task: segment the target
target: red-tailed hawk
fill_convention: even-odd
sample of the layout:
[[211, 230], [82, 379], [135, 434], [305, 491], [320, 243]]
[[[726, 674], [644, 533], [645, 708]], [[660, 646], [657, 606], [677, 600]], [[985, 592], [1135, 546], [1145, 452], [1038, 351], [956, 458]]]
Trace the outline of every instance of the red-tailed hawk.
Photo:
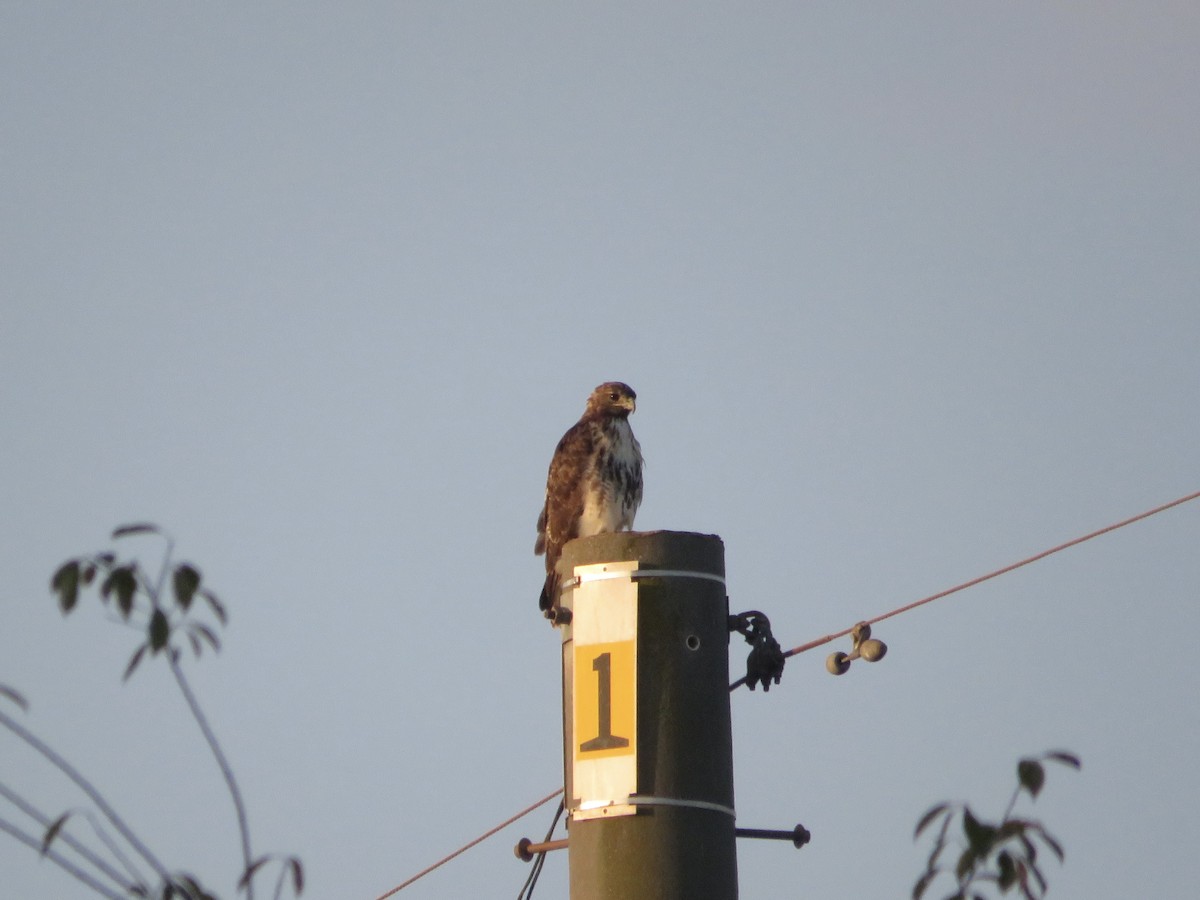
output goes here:
[[559, 578], [555, 569], [564, 545], [573, 538], [630, 529], [642, 497], [642, 454], [628, 420], [636, 405], [636, 394], [628, 385], [618, 382], [608, 382], [596, 387], [589, 397], [583, 416], [559, 441], [549, 468], [544, 506], [538, 520], [535, 554], [545, 554], [546, 578], [538, 604], [548, 618], [555, 621], [559, 604]]

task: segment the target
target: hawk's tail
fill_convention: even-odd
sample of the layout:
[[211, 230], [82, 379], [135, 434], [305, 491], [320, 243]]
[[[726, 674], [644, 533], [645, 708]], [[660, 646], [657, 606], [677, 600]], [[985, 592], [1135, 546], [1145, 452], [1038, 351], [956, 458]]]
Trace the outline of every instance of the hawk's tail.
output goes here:
[[560, 577], [556, 571], [552, 569], [546, 576], [539, 599], [539, 607], [548, 618], [553, 619], [555, 611], [559, 604]]

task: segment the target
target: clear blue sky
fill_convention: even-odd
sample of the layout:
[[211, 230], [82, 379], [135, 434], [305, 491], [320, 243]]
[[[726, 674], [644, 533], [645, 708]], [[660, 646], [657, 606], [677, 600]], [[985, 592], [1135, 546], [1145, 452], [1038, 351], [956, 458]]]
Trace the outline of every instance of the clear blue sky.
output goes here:
[[[31, 699], [27, 724], [82, 766], [173, 865], [193, 867], [231, 898], [238, 842], [219, 778], [161, 665], [119, 680], [136, 638], [89, 606], [63, 622], [46, 584], [65, 557], [106, 548], [114, 525], [144, 519], [166, 526], [231, 609], [223, 654], [188, 668], [243, 782], [258, 848], [302, 855], [313, 899], [369, 900], [561, 783], [558, 643], [535, 610], [542, 566], [531, 550], [549, 454], [597, 382], [624, 379], [640, 396], [633, 423], [648, 461], [640, 528], [715, 532], [724, 538], [732, 606], [767, 610], [785, 647], [799, 644], [1199, 488], [1200, 10], [1195, 3], [438, 3], [240, 4], [8, 3], [0, 11], [0, 679]], [[1067, 866], [1047, 865], [1054, 898], [1193, 897], [1200, 830], [1200, 678], [1191, 645], [1200, 632], [1200, 503], [1185, 506], [880, 626], [887, 660], [831, 679], [820, 651], [792, 659], [779, 689], [732, 696], [739, 824], [812, 829], [811, 846], [740, 845], [741, 897], [906, 896], [928, 850], [910, 840], [917, 817], [937, 799], [966, 799], [999, 814], [1019, 755], [1066, 747], [1084, 757], [1083, 773], [1055, 772], [1033, 810], [1066, 843]], [[400, 894], [401, 899], [515, 896], [527, 870], [510, 852], [517, 838], [545, 830], [546, 810]], [[72, 900], [92, 895], [23, 848], [0, 839], [3, 897]], [[0, 734], [0, 778], [55, 812], [81, 802], [7, 734]], [[565, 897], [566, 857], [550, 858], [537, 896]]]

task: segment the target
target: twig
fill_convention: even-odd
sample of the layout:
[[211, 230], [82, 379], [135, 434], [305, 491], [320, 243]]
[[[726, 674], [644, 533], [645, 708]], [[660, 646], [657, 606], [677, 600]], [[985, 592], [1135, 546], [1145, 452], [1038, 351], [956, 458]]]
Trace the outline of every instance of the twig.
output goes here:
[[[46, 850], [43, 855], [47, 858], [97, 893], [109, 900], [126, 900], [128, 894], [118, 894], [86, 872], [69, 861], [51, 848]], [[3, 831], [42, 854], [42, 841], [25, 833], [7, 821], [0, 819], [0, 831]]]
[[122, 836], [153, 869], [164, 883], [170, 883], [171, 877], [166, 868], [144, 844], [90, 782], [54, 750], [5, 713], [0, 712], [0, 724], [7, 728], [40, 754], [78, 786], [112, 824]]
[[[251, 849], [247, 815], [243, 799], [232, 770], [208, 722], [179, 665], [176, 652], [168, 647], [167, 655], [172, 673], [220, 769], [235, 807], [241, 839], [243, 858], [243, 871], [248, 871], [251, 864]], [[253, 884], [249, 879], [246, 883], [247, 900], [253, 900]]]
[[[64, 829], [59, 832], [57, 839], [63, 841], [120, 887], [127, 892], [136, 884], [142, 881], [141, 877], [115, 845], [101, 830], [97, 822], [93, 821], [93, 827], [109, 849], [119, 861], [129, 869], [128, 878], [114, 868], [100, 856]], [[0, 782], [0, 794], [28, 816], [36, 821], [44, 828], [48, 828], [51, 823], [50, 817]]]

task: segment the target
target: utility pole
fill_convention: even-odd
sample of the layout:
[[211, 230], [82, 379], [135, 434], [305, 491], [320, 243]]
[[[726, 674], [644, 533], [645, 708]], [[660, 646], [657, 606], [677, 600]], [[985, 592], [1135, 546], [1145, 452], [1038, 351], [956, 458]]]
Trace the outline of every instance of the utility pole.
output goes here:
[[728, 660], [729, 622], [722, 541], [714, 535], [660, 531], [604, 534], [568, 542], [558, 566], [563, 578], [562, 607], [570, 611], [570, 620], [562, 626], [565, 796], [569, 834], [570, 900], [737, 900], [737, 883]]

